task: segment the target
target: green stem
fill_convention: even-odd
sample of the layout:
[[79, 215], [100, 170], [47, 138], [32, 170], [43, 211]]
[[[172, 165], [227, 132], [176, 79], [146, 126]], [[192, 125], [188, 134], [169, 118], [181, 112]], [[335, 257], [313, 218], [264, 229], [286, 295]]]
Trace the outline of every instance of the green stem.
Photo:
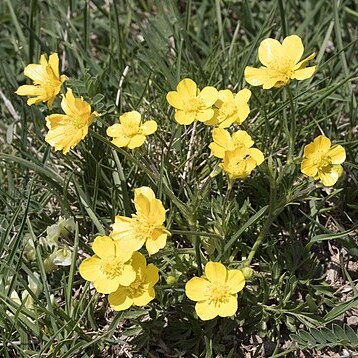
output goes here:
[[288, 151], [289, 149], [287, 161], [290, 165], [292, 163], [292, 159], [294, 154], [294, 148], [296, 136], [296, 119], [295, 110], [292, 92], [290, 87], [288, 85], [286, 88], [290, 104], [291, 116], [291, 122], [289, 136], [289, 146]]
[[194, 241], [195, 250], [196, 256], [196, 260], [198, 268], [198, 275], [201, 276], [202, 276], [203, 272], [202, 269], [201, 254], [200, 247], [201, 243], [200, 236], [195, 236]]

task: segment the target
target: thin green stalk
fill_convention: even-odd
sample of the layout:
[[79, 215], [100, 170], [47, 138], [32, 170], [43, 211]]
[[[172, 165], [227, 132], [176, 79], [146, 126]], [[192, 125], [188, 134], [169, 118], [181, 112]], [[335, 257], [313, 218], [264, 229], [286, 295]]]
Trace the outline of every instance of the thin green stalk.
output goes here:
[[202, 268], [201, 254], [200, 247], [201, 243], [200, 236], [195, 236], [194, 241], [194, 245], [196, 257], [196, 260], [198, 268], [198, 275], [201, 276], [202, 276], [203, 273]]
[[291, 116], [291, 123], [290, 127], [289, 140], [288, 157], [287, 161], [289, 164], [292, 163], [292, 159], [294, 154], [294, 148], [296, 136], [296, 119], [295, 110], [292, 92], [290, 86], [287, 86], [286, 89], [288, 96], [290, 104]]

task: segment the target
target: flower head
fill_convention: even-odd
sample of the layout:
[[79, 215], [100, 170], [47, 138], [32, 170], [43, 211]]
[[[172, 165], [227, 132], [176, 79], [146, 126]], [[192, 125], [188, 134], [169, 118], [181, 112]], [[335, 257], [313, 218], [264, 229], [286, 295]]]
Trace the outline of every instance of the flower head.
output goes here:
[[253, 146], [254, 142], [251, 137], [246, 131], [240, 130], [235, 132], [231, 135], [227, 130], [220, 128], [215, 128], [212, 132], [214, 142], [211, 142], [209, 146], [213, 155], [218, 158], [225, 158], [225, 151], [233, 151], [237, 148], [249, 148]]
[[220, 128], [226, 128], [232, 125], [233, 123], [242, 124], [247, 117], [250, 112], [248, 102], [251, 96], [251, 91], [247, 89], [243, 89], [236, 94], [232, 93], [233, 92], [227, 89], [225, 90], [220, 90], [218, 93], [218, 99], [215, 103], [214, 110], [214, 117], [209, 121], [205, 122], [205, 124], [216, 125]]
[[340, 164], [344, 162], [346, 158], [346, 153], [344, 148], [340, 145], [335, 145], [331, 147], [331, 140], [323, 135], [320, 135], [311, 143], [305, 146], [304, 151], [304, 157], [301, 166], [301, 172], [306, 175], [315, 179], [320, 179], [324, 186], [332, 186], [336, 183], [338, 179], [343, 173], [343, 168]]
[[49, 56], [48, 62], [45, 55], [41, 55], [39, 64], [30, 64], [25, 67], [24, 72], [25, 76], [29, 77], [33, 81], [33, 85], [23, 85], [19, 87], [15, 93], [21, 96], [28, 96], [30, 97], [27, 102], [28, 105], [37, 104], [41, 102], [47, 102], [49, 108], [51, 109], [54, 100], [56, 96], [60, 91], [63, 82], [67, 80], [67, 76], [59, 74], [59, 58], [57, 53], [54, 53]]
[[107, 129], [107, 135], [113, 137], [112, 143], [120, 147], [127, 147], [133, 149], [141, 146], [145, 141], [147, 136], [154, 133], [157, 129], [157, 123], [153, 120], [148, 121], [142, 124], [141, 123], [141, 114], [136, 111], [130, 111], [132, 112], [127, 112], [120, 116], [119, 121], [121, 122], [115, 124], [111, 126]]
[[197, 88], [197, 84], [192, 80], [188, 78], [184, 78], [177, 86], [176, 91], [170, 91], [166, 96], [168, 103], [176, 109], [175, 116], [176, 121], [180, 124], [190, 124], [196, 121], [206, 122], [211, 120], [214, 115], [214, 111], [212, 108], [213, 104], [218, 100], [218, 92], [215, 88], [210, 86], [204, 87], [201, 91]]
[[147, 265], [145, 257], [138, 252], [134, 252], [132, 259], [132, 266], [136, 273], [136, 279], [128, 286], [121, 286], [114, 292], [109, 295], [109, 302], [112, 308], [117, 311], [122, 311], [128, 309], [131, 305], [144, 306], [146, 305], [155, 298], [155, 294], [154, 285], [159, 281], [158, 268], [152, 264]]
[[114, 240], [107, 236], [99, 236], [94, 241], [92, 247], [95, 255], [90, 258], [85, 259], [79, 266], [79, 272], [84, 279], [92, 282], [97, 291], [101, 293], [108, 294], [117, 290], [119, 286], [128, 286], [136, 279], [136, 273], [132, 266], [130, 261], [132, 257], [133, 251], [130, 250], [120, 242]]
[[145, 243], [148, 253], [151, 255], [157, 252], [166, 245], [167, 236], [171, 234], [170, 233], [163, 224], [165, 220], [165, 210], [162, 203], [159, 199], [156, 199], [153, 190], [148, 187], [142, 187], [134, 190], [134, 202], [136, 210], [136, 214], [132, 214], [131, 218], [120, 216], [116, 216], [112, 234], [113, 239], [121, 242], [123, 246], [134, 251], [139, 250]]
[[61, 106], [65, 114], [52, 114], [46, 117], [46, 124], [49, 130], [49, 131], [45, 138], [46, 142], [55, 147], [55, 150], [62, 150], [64, 154], [68, 153], [70, 149], [74, 148], [88, 133], [88, 129], [92, 122], [95, 116], [99, 116], [97, 112], [91, 112], [91, 106], [81, 98], [75, 98], [71, 89], [67, 89], [67, 93], [63, 97], [61, 104]]
[[203, 320], [209, 320], [215, 318], [216, 316], [227, 317], [234, 315], [238, 308], [237, 293], [243, 289], [245, 285], [245, 279], [241, 271], [236, 269], [232, 270], [227, 270], [224, 265], [218, 262], [208, 262], [205, 267], [205, 276], [192, 278], [186, 283], [185, 292], [188, 298], [194, 301], [197, 301], [195, 308], [197, 315]]
[[248, 83], [254, 86], [263, 86], [264, 89], [269, 89], [273, 87], [281, 87], [287, 85], [291, 79], [303, 80], [312, 77], [313, 73], [315, 72], [316, 66], [306, 67], [308, 61], [314, 58], [315, 52], [300, 62], [304, 49], [301, 38], [296, 35], [292, 35], [285, 38], [282, 43], [274, 39], [270, 38], [263, 40], [259, 47], [258, 54], [260, 62], [265, 66], [259, 68], [247, 67], [245, 69], [245, 78]]
[[228, 175], [230, 179], [243, 179], [249, 176], [256, 166], [260, 165], [264, 160], [263, 153], [259, 149], [255, 148], [250, 148], [243, 147], [235, 149], [234, 151], [226, 151], [223, 162], [221, 166]]

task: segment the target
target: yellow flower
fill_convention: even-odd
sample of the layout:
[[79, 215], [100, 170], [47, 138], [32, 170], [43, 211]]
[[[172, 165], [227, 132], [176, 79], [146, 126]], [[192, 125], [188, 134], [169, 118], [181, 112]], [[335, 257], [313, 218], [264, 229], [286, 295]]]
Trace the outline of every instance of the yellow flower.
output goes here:
[[301, 172], [309, 177], [313, 177], [316, 179], [320, 179], [324, 186], [332, 186], [336, 183], [338, 179], [343, 173], [343, 168], [340, 164], [344, 162], [346, 158], [346, 153], [344, 148], [340, 145], [335, 145], [331, 147], [331, 140], [323, 135], [320, 135], [311, 143], [305, 146], [304, 151], [304, 157], [301, 166]]
[[192, 300], [197, 301], [195, 308], [197, 315], [203, 320], [209, 320], [215, 318], [216, 316], [227, 317], [234, 315], [238, 309], [237, 293], [243, 289], [245, 285], [245, 278], [240, 270], [227, 270], [224, 265], [218, 262], [208, 262], [205, 267], [205, 276], [192, 278], [186, 283], [185, 290], [187, 297]]
[[210, 142], [209, 148], [211, 149], [211, 153], [218, 158], [225, 158], [225, 151], [233, 151], [237, 148], [249, 148], [253, 146], [254, 142], [251, 137], [246, 131], [240, 130], [233, 133], [231, 137], [230, 134], [227, 130], [220, 128], [215, 128], [212, 132], [214, 142]]
[[255, 68], [251, 67], [245, 67], [245, 78], [248, 83], [254, 86], [263, 86], [264, 89], [269, 89], [273, 87], [281, 87], [287, 85], [290, 81], [292, 79], [302, 80], [310, 78], [316, 70], [316, 66], [306, 67], [308, 61], [315, 57], [315, 52], [300, 62], [304, 49], [301, 38], [296, 35], [292, 35], [285, 38], [282, 43], [274, 39], [270, 38], [263, 40], [259, 47], [258, 54], [260, 62], [266, 67]]
[[119, 121], [121, 122], [115, 124], [111, 126], [107, 129], [107, 135], [113, 137], [112, 143], [120, 147], [127, 147], [133, 149], [141, 146], [145, 141], [147, 136], [154, 133], [157, 129], [157, 123], [153, 120], [148, 121], [142, 124], [141, 123], [141, 114], [136, 111], [130, 111], [132, 112], [127, 112], [120, 116]]
[[226, 151], [225, 153], [224, 160], [221, 166], [228, 175], [230, 179], [241, 179], [245, 178], [250, 175], [253, 169], [264, 161], [264, 157], [262, 152], [256, 148], [250, 148], [242, 147], [236, 149], [233, 151]]
[[136, 214], [132, 214], [131, 218], [120, 216], [115, 216], [115, 222], [112, 227], [113, 228], [112, 237], [122, 243], [124, 247], [134, 251], [139, 250], [145, 243], [148, 253], [151, 255], [157, 252], [166, 245], [167, 236], [171, 234], [163, 225], [165, 218], [165, 210], [161, 201], [155, 198], [155, 195], [152, 189], [148, 187], [142, 187], [134, 190], [134, 202], [136, 210]]
[[132, 266], [136, 273], [136, 279], [128, 286], [121, 286], [114, 292], [109, 295], [109, 302], [112, 308], [117, 311], [122, 311], [128, 309], [131, 305], [144, 306], [146, 305], [155, 298], [155, 294], [154, 285], [159, 281], [158, 268], [152, 264], [146, 265], [146, 260], [144, 256], [138, 252], [134, 252], [132, 259]]
[[233, 123], [242, 124], [247, 117], [250, 112], [248, 102], [251, 96], [251, 91], [247, 89], [243, 89], [236, 94], [233, 94], [231, 90], [220, 90], [218, 93], [218, 99], [215, 103], [214, 112], [214, 117], [209, 121], [205, 122], [205, 124], [216, 125], [220, 128], [226, 128], [232, 125]]
[[218, 100], [218, 92], [214, 87], [208, 86], [204, 88], [200, 91], [197, 87], [197, 84], [192, 80], [188, 78], [184, 78], [177, 86], [177, 91], [169, 91], [166, 98], [170, 105], [176, 109], [175, 116], [176, 121], [180, 124], [190, 124], [196, 121], [206, 122], [212, 119], [214, 115], [214, 111], [212, 108], [213, 104]]
[[98, 116], [98, 113], [94, 112], [91, 113], [91, 106], [81, 98], [76, 98], [74, 97], [71, 89], [67, 89], [67, 93], [63, 97], [61, 104], [61, 106], [65, 114], [53, 114], [46, 117], [46, 124], [49, 130], [49, 131], [45, 139], [50, 145], [55, 147], [55, 150], [62, 150], [65, 155], [69, 150], [73, 148], [87, 135], [89, 126], [90, 126], [95, 116]]
[[51, 109], [54, 100], [56, 96], [60, 91], [63, 82], [67, 80], [67, 76], [59, 74], [59, 58], [57, 53], [54, 53], [49, 56], [48, 62], [44, 54], [40, 56], [40, 64], [30, 64], [25, 67], [24, 72], [25, 76], [29, 77], [33, 81], [34, 85], [23, 85], [19, 87], [15, 93], [21, 96], [27, 96], [32, 97], [27, 100], [27, 105], [37, 104], [41, 102], [47, 102], [48, 107]]
[[92, 247], [95, 255], [90, 258], [85, 259], [79, 266], [79, 272], [84, 279], [92, 282], [97, 291], [101, 293], [108, 294], [116, 291], [120, 285], [123, 286], [129, 286], [136, 278], [136, 273], [132, 266], [130, 261], [132, 257], [133, 251], [127, 250], [127, 247], [107, 236], [99, 236], [94, 241]]

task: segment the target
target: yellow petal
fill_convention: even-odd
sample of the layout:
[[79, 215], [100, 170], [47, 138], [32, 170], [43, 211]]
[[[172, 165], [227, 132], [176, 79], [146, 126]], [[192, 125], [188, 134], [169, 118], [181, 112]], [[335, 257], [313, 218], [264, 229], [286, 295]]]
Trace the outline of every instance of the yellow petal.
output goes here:
[[43, 94], [43, 90], [38, 86], [30, 85], [23, 85], [19, 87], [15, 93], [21, 96], [39, 96]]
[[149, 287], [148, 290], [144, 291], [141, 295], [135, 296], [133, 298], [133, 303], [134, 305], [142, 307], [146, 305], [155, 298], [155, 291], [153, 287]]
[[173, 107], [177, 109], [183, 110], [184, 106], [184, 103], [181, 96], [178, 92], [174, 91], [171, 91], [167, 93], [166, 98], [169, 104]]
[[117, 123], [116, 123], [111, 126], [107, 128], [106, 133], [108, 136], [113, 137], [119, 137], [123, 136], [123, 128], [121, 124]]
[[213, 142], [209, 144], [209, 148], [211, 149], [211, 154], [216, 157], [219, 158], [224, 158], [225, 154], [225, 148], [222, 147], [217, 144], [218, 143]]
[[208, 109], [202, 110], [198, 112], [197, 112], [196, 116], [196, 120], [201, 121], [199, 122], [204, 122], [204, 123], [211, 120], [213, 118], [214, 114], [214, 110], [210, 108]]
[[234, 101], [234, 96], [231, 90], [227, 89], [226, 90], [222, 90], [218, 91], [218, 98], [215, 104], [218, 108], [220, 108], [223, 102], [229, 102]]
[[256, 163], [256, 165], [261, 165], [264, 160], [264, 156], [262, 152], [259, 149], [255, 148], [250, 148], [249, 151], [249, 153], [252, 158]]
[[244, 122], [244, 121], [248, 116], [250, 112], [250, 107], [246, 104], [241, 104], [236, 113], [237, 114], [237, 118], [235, 121], [236, 123], [241, 124]]
[[226, 285], [230, 288], [230, 294], [234, 294], [240, 291], [244, 288], [245, 284], [245, 279], [243, 273], [239, 270], [228, 270]]
[[329, 138], [328, 138], [323, 135], [319, 135], [321, 136], [316, 137], [313, 142], [316, 148], [316, 151], [320, 151], [324, 153], [328, 151], [329, 150], [331, 146], [331, 142]]
[[248, 89], [242, 89], [236, 94], [235, 98], [235, 102], [237, 106], [241, 106], [242, 105], [247, 104], [251, 96], [251, 91]]
[[282, 44], [282, 52], [286, 59], [290, 59], [290, 60], [293, 66], [294, 65], [298, 63], [303, 55], [304, 49], [302, 41], [300, 37], [296, 35], [290, 35], [292, 36], [287, 36], [284, 40]]
[[54, 53], [49, 56], [49, 64], [52, 69], [53, 72], [58, 79], [59, 79], [59, 58], [57, 53]]
[[218, 97], [218, 92], [216, 88], [211, 86], [206, 86], [208, 87], [204, 87], [202, 91], [199, 93], [198, 98], [199, 98], [203, 101], [206, 106], [207, 107], [211, 107], [217, 101]]
[[98, 292], [101, 293], [105, 294], [109, 294], [117, 290], [119, 286], [120, 277], [115, 277], [111, 279], [103, 275], [103, 277], [98, 279], [93, 282], [93, 285]]
[[120, 123], [124, 126], [139, 127], [141, 120], [141, 115], [139, 112], [135, 111], [131, 111], [123, 114], [119, 117]]
[[159, 280], [159, 271], [157, 267], [153, 264], [149, 264], [146, 269], [145, 274], [145, 282], [148, 283], [152, 288]]
[[193, 277], [186, 283], [185, 288], [185, 293], [187, 297], [191, 300], [196, 301], [203, 301], [207, 299], [208, 297], [208, 293], [210, 289], [210, 284], [208, 280], [204, 278], [194, 277]]
[[238, 295], [230, 295], [227, 300], [227, 301], [220, 303], [220, 304], [217, 309], [218, 311], [218, 315], [222, 317], [228, 317], [233, 316], [236, 312], [238, 307], [237, 296]]
[[165, 247], [167, 238], [167, 236], [166, 234], [162, 234], [162, 235], [155, 239], [155, 240], [151, 238], [147, 239], [146, 244], [146, 248], [150, 256], [156, 253], [161, 249]]
[[314, 58], [316, 54], [317, 53], [313, 53], [307, 57], [303, 60], [299, 62], [295, 65], [294, 70], [295, 70], [306, 67], [307, 62], [308, 62]]
[[124, 287], [119, 287], [116, 291], [109, 294], [108, 299], [112, 309], [116, 311], [122, 311], [127, 309], [133, 304], [133, 300], [128, 295], [128, 289]]
[[224, 265], [219, 262], [212, 262], [210, 261], [206, 264], [205, 269], [205, 274], [207, 278], [210, 282], [219, 282], [223, 283], [226, 281], [227, 275], [227, 271]]
[[79, 272], [80, 274], [85, 280], [93, 282], [102, 276], [100, 269], [101, 267], [101, 261], [99, 257], [93, 256], [82, 261], [79, 267]]
[[133, 268], [137, 273], [138, 275], [138, 272], [143, 271], [146, 269], [146, 261], [145, 256], [138, 252], [134, 252], [132, 256], [132, 259], [131, 264]]
[[303, 80], [312, 77], [316, 69], [316, 66], [311, 66], [313, 67], [308, 67], [300, 69], [294, 71], [293, 75], [291, 77], [292, 79]]
[[343, 169], [341, 165], [331, 165], [333, 166], [328, 166], [323, 168], [322, 170], [318, 170], [318, 175], [321, 181], [324, 186], [332, 186], [337, 182], [339, 178], [343, 173]]
[[202, 302], [197, 302], [195, 306], [195, 310], [200, 319], [205, 320], [209, 320], [215, 318], [218, 314], [218, 309], [213, 303], [209, 303], [212, 301], [200, 301]]
[[247, 66], [245, 69], [245, 80], [250, 84], [254, 86], [260, 86], [262, 85], [264, 89], [269, 89], [275, 86], [276, 83], [280, 81], [280, 78], [277, 77], [272, 75], [272, 70], [270, 70], [264, 67], [259, 68], [255, 68]]
[[157, 129], [157, 124], [154, 120], [150, 120], [142, 124], [141, 128], [145, 136], [153, 134]]
[[116, 250], [114, 241], [108, 236], [99, 236], [97, 237], [96, 237], [92, 245], [92, 249], [96, 255], [100, 257], [101, 258], [106, 258], [115, 257], [116, 253]]
[[341, 164], [345, 161], [346, 157], [346, 153], [344, 148], [340, 145], [334, 145], [332, 148], [331, 147], [327, 153], [327, 154], [330, 158], [332, 164]]
[[316, 165], [314, 160], [310, 159], [304, 159], [301, 164], [301, 172], [306, 175], [310, 177], [315, 177], [317, 174], [318, 170], [317, 165]]
[[[123, 286], [128, 286], [133, 282], [135, 281], [136, 277], [136, 273], [131, 265], [124, 265], [122, 271], [120, 275], [118, 275], [119, 284]], [[114, 290], [110, 291], [113, 292], [114, 292]]]
[[282, 54], [282, 46], [279, 41], [276, 40], [271, 38], [270, 38], [263, 40], [260, 45], [258, 51], [258, 55], [260, 62], [264, 65], [268, 67], [270, 67], [271, 63], [277, 61], [281, 58]]
[[115, 137], [112, 141], [113, 144], [119, 147], [124, 147], [128, 146], [129, 142], [130, 142], [130, 138], [126, 136], [122, 135], [124, 136]]
[[146, 139], [146, 136], [144, 135], [139, 134], [137, 135], [136, 135], [131, 138], [130, 139], [128, 145], [127, 145], [129, 149], [133, 149], [142, 146]]
[[177, 91], [183, 102], [187, 101], [188, 100], [197, 96], [197, 87], [196, 83], [192, 80], [188, 78], [184, 78], [186, 79], [181, 80], [177, 86]]
[[253, 146], [254, 142], [251, 137], [246, 131], [240, 130], [234, 133], [233, 132], [232, 138], [235, 147], [241, 146], [244, 147], [249, 148]]
[[177, 110], [175, 114], [175, 119], [179, 124], [186, 125], [192, 124], [195, 120], [195, 114], [191, 112], [188, 112], [188, 113], [181, 110]]
[[26, 66], [24, 70], [24, 74], [27, 78], [28, 77], [33, 80], [35, 84], [41, 84], [47, 81], [47, 74], [46, 72], [41, 65], [34, 64], [30, 64]]
[[135, 195], [134, 203], [137, 211], [137, 214], [143, 216], [147, 217], [150, 215], [151, 209], [151, 200], [154, 200], [147, 197], [147, 196], [140, 192], [137, 192]]

